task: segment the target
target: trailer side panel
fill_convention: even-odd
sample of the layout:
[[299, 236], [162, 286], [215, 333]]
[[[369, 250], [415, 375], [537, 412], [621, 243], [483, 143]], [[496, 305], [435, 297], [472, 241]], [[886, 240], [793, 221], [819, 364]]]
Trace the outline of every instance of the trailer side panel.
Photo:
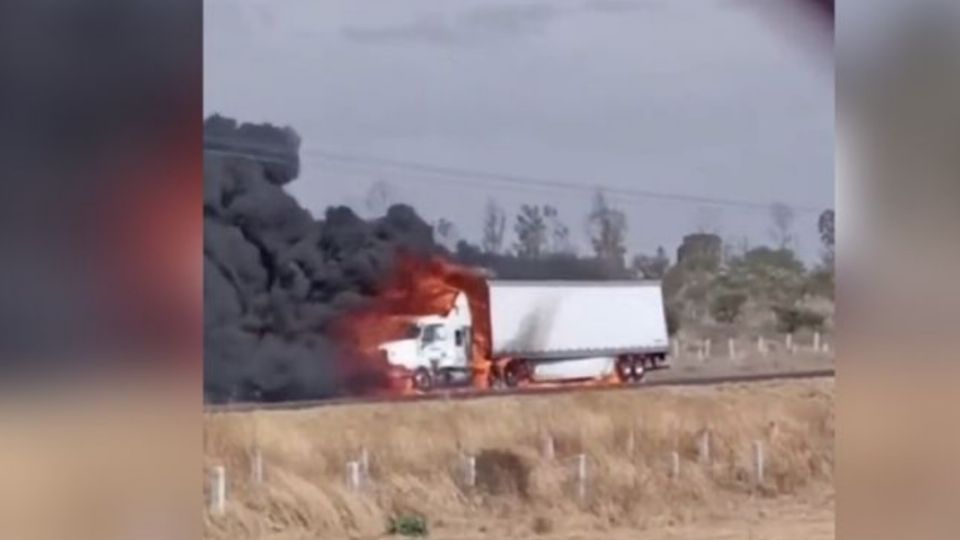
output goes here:
[[492, 352], [495, 357], [554, 358], [567, 358], [635, 353], [662, 353], [668, 350], [668, 338], [660, 283], [647, 281], [623, 282], [531, 282], [489, 281]]

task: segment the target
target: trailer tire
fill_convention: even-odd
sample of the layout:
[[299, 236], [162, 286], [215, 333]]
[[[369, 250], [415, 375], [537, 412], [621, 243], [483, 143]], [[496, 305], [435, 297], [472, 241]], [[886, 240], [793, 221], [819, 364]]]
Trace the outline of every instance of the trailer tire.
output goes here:
[[432, 389], [433, 385], [433, 378], [430, 372], [425, 368], [422, 367], [415, 370], [412, 376], [413, 387], [417, 390], [426, 392]]
[[644, 378], [646, 373], [646, 369], [642, 358], [634, 358], [631, 366], [630, 373], [630, 378], [631, 382], [637, 383], [642, 382]]
[[629, 356], [622, 356], [617, 358], [615, 368], [619, 379], [623, 382], [629, 382], [633, 380], [633, 373], [635, 364], [634, 359]]

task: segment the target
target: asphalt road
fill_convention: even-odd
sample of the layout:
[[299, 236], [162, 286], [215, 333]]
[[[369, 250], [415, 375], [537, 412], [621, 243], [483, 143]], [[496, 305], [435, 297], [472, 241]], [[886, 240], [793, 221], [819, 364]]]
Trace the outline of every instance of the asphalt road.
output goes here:
[[374, 396], [363, 396], [317, 400], [308, 400], [281, 402], [243, 402], [224, 404], [208, 404], [203, 407], [206, 413], [222, 413], [261, 410], [293, 410], [323, 407], [389, 402], [406, 403], [440, 400], [454, 400], [485, 399], [508, 396], [542, 395], [571, 392], [620, 391], [633, 391], [666, 386], [685, 386], [759, 382], [795, 379], [824, 378], [835, 376], [835, 369], [823, 369], [797, 370], [717, 375], [694, 374], [681, 376], [663, 375], [636, 384], [593, 386], [562, 385], [546, 387], [533, 387], [485, 391], [479, 391], [471, 388], [439, 390], [426, 394]]

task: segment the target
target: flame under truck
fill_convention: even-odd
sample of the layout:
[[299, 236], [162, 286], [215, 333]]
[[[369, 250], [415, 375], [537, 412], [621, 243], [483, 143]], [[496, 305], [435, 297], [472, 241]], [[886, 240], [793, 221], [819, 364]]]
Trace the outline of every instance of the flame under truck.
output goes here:
[[[468, 295], [462, 292], [458, 294], [450, 311], [446, 314], [414, 317], [405, 338], [382, 343], [379, 348], [395, 374], [410, 379], [414, 388], [424, 391], [439, 387], [474, 386], [498, 388], [553, 383], [603, 381], [640, 382], [648, 370], [667, 367], [669, 343], [661, 284], [655, 281], [552, 281], [546, 282], [490, 280], [487, 284], [489, 304], [485, 314], [490, 335], [476, 336]], [[486, 340], [489, 359], [474, 359], [474, 338]]]

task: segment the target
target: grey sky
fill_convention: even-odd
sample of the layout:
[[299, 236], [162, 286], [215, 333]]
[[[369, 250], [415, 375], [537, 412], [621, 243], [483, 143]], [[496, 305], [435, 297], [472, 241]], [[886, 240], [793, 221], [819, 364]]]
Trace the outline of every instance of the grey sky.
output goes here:
[[[205, 5], [205, 113], [219, 112], [247, 121], [265, 121], [293, 126], [303, 137], [303, 175], [288, 188], [313, 213], [320, 216], [328, 205], [349, 204], [366, 215], [365, 194], [376, 180], [389, 183], [398, 200], [412, 203], [427, 220], [450, 218], [467, 240], [478, 241], [485, 201], [492, 196], [512, 215], [522, 202], [554, 204], [568, 224], [581, 251], [588, 249], [584, 223], [594, 185], [607, 185], [636, 190], [750, 201], [764, 205], [777, 201], [814, 210], [834, 206], [834, 85], [830, 51], [812, 46], [800, 20], [782, 17], [767, 7], [775, 0], [600, 0], [532, 2], [413, 0], [373, 3], [350, 0], [206, 0]], [[612, 202], [628, 214], [630, 250], [650, 252], [662, 243], [672, 254], [681, 236], [698, 228], [716, 229], [725, 238], [769, 243], [769, 214], [759, 210], [611, 195]], [[330, 161], [322, 155], [329, 152], [374, 157], [580, 184], [584, 191], [546, 189], [468, 178], [431, 175], [412, 169]], [[802, 254], [809, 260], [817, 253], [816, 212], [798, 211], [796, 225]]]

